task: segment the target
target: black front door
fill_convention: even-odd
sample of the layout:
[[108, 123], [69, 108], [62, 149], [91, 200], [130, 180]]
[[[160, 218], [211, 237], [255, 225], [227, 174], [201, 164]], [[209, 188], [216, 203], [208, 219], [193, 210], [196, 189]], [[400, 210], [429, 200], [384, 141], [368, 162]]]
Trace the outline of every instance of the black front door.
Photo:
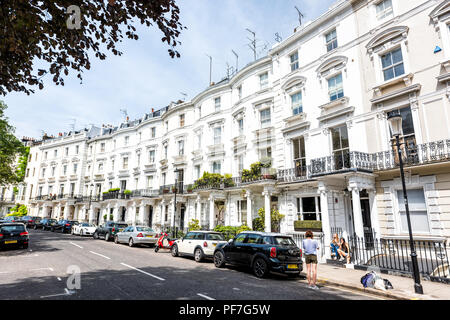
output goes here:
[[152, 225], [153, 213], [153, 206], [149, 206], [149, 221], [148, 219], [149, 223], [149, 227], [153, 226]]
[[370, 209], [370, 205], [368, 197], [364, 189], [361, 193], [361, 211], [363, 223], [365, 241], [367, 246], [373, 245], [373, 240], [374, 240], [372, 227], [371, 222]]
[[122, 207], [121, 217], [121, 221], [125, 221], [126, 208], [124, 207]]
[[100, 219], [100, 211], [98, 208], [96, 219], [96, 223], [98, 226]]
[[181, 206], [180, 219], [180, 229], [183, 230], [184, 228], [184, 223], [185, 213], [185, 209], [184, 205]]

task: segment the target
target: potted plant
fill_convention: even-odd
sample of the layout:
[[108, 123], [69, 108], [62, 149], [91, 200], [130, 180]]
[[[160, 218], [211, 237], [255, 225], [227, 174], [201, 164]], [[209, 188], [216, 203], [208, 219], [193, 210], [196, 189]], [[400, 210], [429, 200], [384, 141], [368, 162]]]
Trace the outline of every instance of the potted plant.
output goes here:
[[172, 188], [172, 193], [178, 192], [177, 188], [174, 186]]
[[192, 186], [188, 186], [187, 188], [187, 192], [190, 193], [194, 192], [193, 191], [193, 187]]
[[125, 199], [129, 199], [132, 193], [133, 192], [129, 190], [125, 190], [124, 193]]
[[165, 193], [168, 193], [169, 192], [169, 188], [165, 187], [164, 186], [162, 190], [164, 194]]

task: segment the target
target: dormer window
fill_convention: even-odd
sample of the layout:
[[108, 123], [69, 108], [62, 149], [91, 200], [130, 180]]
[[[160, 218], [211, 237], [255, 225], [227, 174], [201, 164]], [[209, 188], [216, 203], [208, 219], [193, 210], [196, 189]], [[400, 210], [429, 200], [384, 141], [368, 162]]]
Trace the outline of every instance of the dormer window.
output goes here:
[[393, 15], [393, 11], [392, 0], [384, 0], [376, 4], [376, 9], [377, 19], [380, 20], [384, 19]]
[[336, 29], [333, 29], [333, 30], [325, 35], [326, 44], [327, 52], [329, 52], [337, 48], [338, 46], [337, 36]]

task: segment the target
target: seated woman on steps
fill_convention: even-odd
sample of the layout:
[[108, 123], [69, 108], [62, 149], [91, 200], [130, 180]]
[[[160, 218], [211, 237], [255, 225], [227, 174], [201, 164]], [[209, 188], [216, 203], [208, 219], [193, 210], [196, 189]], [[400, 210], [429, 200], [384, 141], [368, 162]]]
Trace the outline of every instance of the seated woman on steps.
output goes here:
[[343, 261], [345, 257], [348, 265], [350, 262], [350, 251], [348, 245], [343, 237], [340, 240], [340, 246], [338, 250], [337, 250], [340, 257], [340, 261]]

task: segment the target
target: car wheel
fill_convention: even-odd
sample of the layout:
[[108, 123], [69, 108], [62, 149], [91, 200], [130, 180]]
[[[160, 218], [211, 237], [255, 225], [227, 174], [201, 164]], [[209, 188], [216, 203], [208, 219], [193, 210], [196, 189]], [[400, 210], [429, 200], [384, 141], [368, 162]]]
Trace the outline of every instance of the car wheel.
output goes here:
[[25, 249], [28, 249], [28, 244], [22, 246], [24, 250]]
[[105, 241], [109, 241], [110, 239], [110, 234], [108, 233], [106, 233], [105, 237]]
[[54, 232], [54, 228], [51, 228], [51, 232]]
[[116, 235], [114, 239], [115, 244], [118, 244], [119, 243], [118, 238]]
[[225, 258], [224, 254], [220, 251], [216, 251], [214, 254], [214, 263], [215, 267], [220, 268], [224, 267], [225, 265]]
[[201, 262], [203, 259], [203, 255], [204, 257], [203, 251], [199, 248], [197, 248], [194, 253], [194, 258], [196, 262]]
[[254, 262], [253, 267], [253, 271], [256, 277], [260, 278], [264, 278], [268, 273], [268, 267], [267, 263], [264, 259], [260, 258], [257, 258]]
[[132, 246], [133, 248], [134, 244], [133, 238], [130, 238], [128, 243], [131, 248]]
[[36, 230], [37, 230], [37, 226], [35, 225], [33, 229]]
[[99, 239], [98, 233], [96, 232], [94, 232], [93, 237], [95, 239]]
[[79, 233], [82, 238], [84, 235], [84, 234], [83, 230], [80, 230], [80, 233]]
[[177, 245], [173, 245], [171, 249], [171, 253], [173, 257], [177, 257], [178, 255], [178, 249]]

